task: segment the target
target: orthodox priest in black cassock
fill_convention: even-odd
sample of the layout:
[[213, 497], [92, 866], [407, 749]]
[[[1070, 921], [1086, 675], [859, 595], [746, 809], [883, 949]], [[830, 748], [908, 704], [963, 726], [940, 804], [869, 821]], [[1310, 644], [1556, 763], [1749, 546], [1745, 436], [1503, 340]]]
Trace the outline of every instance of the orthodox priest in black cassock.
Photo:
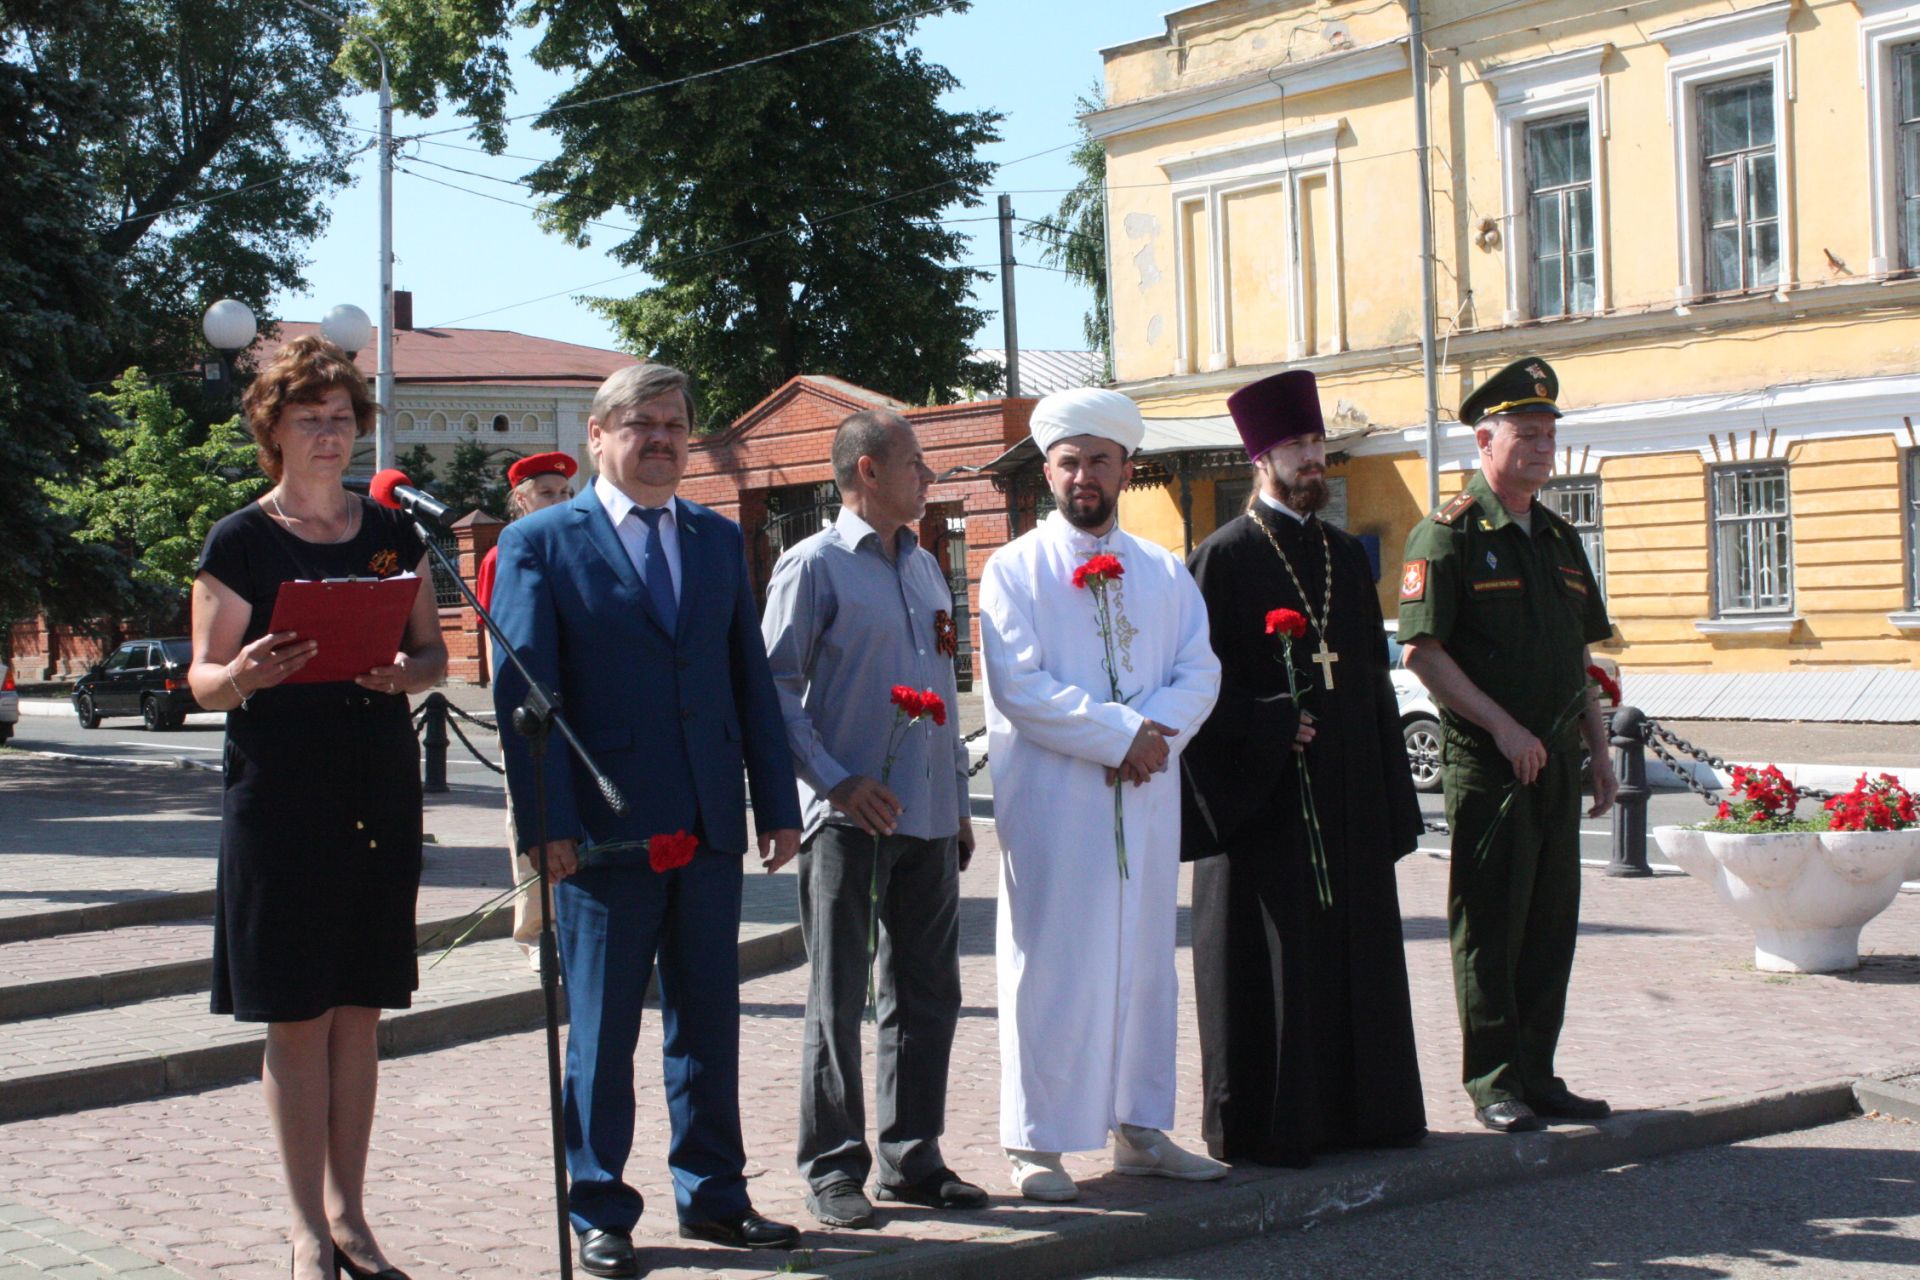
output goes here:
[[[1394, 864], [1414, 847], [1422, 828], [1389, 674], [1382, 617], [1369, 558], [1357, 539], [1313, 515], [1326, 501], [1324, 432], [1313, 374], [1292, 370], [1237, 391], [1228, 404], [1255, 464], [1259, 488], [1250, 509], [1205, 540], [1188, 562], [1207, 604], [1213, 646], [1224, 667], [1217, 707], [1183, 757], [1183, 858], [1194, 861], [1192, 940], [1203, 1070], [1204, 1136], [1214, 1158], [1303, 1168], [1317, 1152], [1341, 1148], [1412, 1145], [1426, 1134]], [[1268, 611], [1285, 608], [1309, 618], [1308, 632], [1292, 644], [1301, 707], [1290, 698], [1280, 642], [1265, 629]], [[1298, 775], [1305, 758], [1324, 843], [1331, 905], [1318, 896]]]

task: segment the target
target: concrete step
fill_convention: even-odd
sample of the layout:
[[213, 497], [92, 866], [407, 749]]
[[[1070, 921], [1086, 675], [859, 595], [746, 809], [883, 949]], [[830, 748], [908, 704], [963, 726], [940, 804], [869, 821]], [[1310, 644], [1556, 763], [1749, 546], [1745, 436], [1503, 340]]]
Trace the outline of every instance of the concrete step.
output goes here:
[[[163, 923], [67, 934], [0, 944], [0, 1023], [209, 990], [213, 927], [210, 916]], [[459, 934], [462, 920], [491, 897], [491, 891], [422, 887], [419, 901], [417, 935], [422, 949], [437, 954]], [[495, 911], [475, 928], [470, 943], [508, 937], [513, 919], [510, 907]]]
[[[210, 1014], [204, 992], [194, 991], [10, 1022], [0, 1038], [0, 1124], [225, 1084], [259, 1075], [265, 1027]], [[382, 1021], [380, 1039], [382, 1057], [423, 1052], [467, 1040], [538, 1027], [545, 1017], [542, 990], [519, 945], [501, 937], [467, 943], [436, 964], [441, 947], [421, 960], [421, 985], [411, 1009], [389, 1013]], [[799, 958], [802, 951], [798, 924], [777, 922], [743, 924], [739, 941], [742, 977], [755, 976]]]

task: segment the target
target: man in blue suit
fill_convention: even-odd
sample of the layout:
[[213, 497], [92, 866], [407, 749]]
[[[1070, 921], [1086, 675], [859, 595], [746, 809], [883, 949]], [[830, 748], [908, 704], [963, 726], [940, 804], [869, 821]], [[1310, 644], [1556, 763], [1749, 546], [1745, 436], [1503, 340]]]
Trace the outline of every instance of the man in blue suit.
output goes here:
[[[761, 864], [772, 872], [797, 854], [801, 815], [781, 711], [761, 637], [740, 527], [708, 509], [675, 497], [696, 416], [686, 374], [650, 363], [621, 370], [600, 386], [587, 431], [599, 475], [576, 498], [513, 523], [500, 541], [493, 610], [505, 634], [544, 685], [556, 690], [572, 728], [629, 802], [628, 814], [616, 817], [564, 743], [556, 739], [547, 755], [545, 826], [563, 974], [571, 1010], [564, 1093], [570, 1212], [583, 1270], [602, 1277], [639, 1275], [631, 1235], [644, 1201], [622, 1178], [634, 1126], [633, 1060], [644, 996], [657, 959], [660, 980], [664, 1073], [671, 1123], [669, 1157], [681, 1235], [741, 1247], [791, 1247], [799, 1233], [754, 1213], [747, 1195], [738, 1100], [738, 932], [746, 835], [746, 781], [750, 779]], [[523, 737], [502, 734], [520, 838], [539, 839], [530, 754]], [[681, 831], [699, 838], [698, 852], [687, 865], [659, 872], [649, 866], [648, 838]], [[525, 696], [525, 679], [496, 658], [495, 700], [503, 726]]]

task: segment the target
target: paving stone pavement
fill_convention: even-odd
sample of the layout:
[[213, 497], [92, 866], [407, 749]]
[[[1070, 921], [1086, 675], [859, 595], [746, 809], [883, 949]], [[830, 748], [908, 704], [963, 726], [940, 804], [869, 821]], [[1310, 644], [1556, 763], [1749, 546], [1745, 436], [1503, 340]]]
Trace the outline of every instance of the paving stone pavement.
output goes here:
[[[1864, 933], [1865, 964], [1853, 975], [1793, 977], [1756, 973], [1749, 939], [1700, 884], [1679, 876], [1617, 881], [1589, 872], [1581, 943], [1560, 1063], [1572, 1086], [1634, 1109], [1660, 1108], [1920, 1062], [1920, 1024], [1912, 1014], [1920, 975], [1920, 895], [1905, 894]], [[864, 1256], [992, 1237], [1193, 1194], [1193, 1188], [1107, 1175], [1101, 1154], [1069, 1157], [1084, 1194], [1075, 1206], [1040, 1206], [1009, 1197], [997, 1137], [999, 1073], [992, 946], [998, 851], [986, 825], [980, 854], [963, 883], [962, 939], [965, 1003], [954, 1055], [946, 1153], [951, 1165], [995, 1193], [989, 1210], [960, 1216], [882, 1208], [880, 1232], [827, 1232], [806, 1217], [791, 1161], [806, 971], [800, 964], [743, 984], [742, 1102], [755, 1207], [806, 1228], [805, 1252], [790, 1259], [707, 1248], [676, 1239], [664, 1160], [666, 1115], [658, 1084], [659, 1020], [646, 1018], [638, 1058], [639, 1118], [630, 1178], [652, 1202], [636, 1236], [655, 1275], [761, 1275], [784, 1262], [806, 1270]], [[251, 1083], [0, 1126], [0, 1199], [168, 1266], [189, 1280], [275, 1275], [283, 1264], [285, 1207], [258, 1087]], [[538, 1033], [516, 1033], [386, 1062], [369, 1179], [370, 1209], [389, 1253], [420, 1280], [449, 1275], [487, 1280], [555, 1274], [543, 1052]], [[1408, 954], [1433, 1144], [1501, 1143], [1477, 1129], [1456, 1084], [1458, 1041], [1444, 929], [1445, 861], [1418, 854], [1399, 864]], [[1179, 1137], [1196, 1136], [1198, 1068], [1183, 906]], [[204, 1035], [221, 1035], [221, 1021], [201, 1015]]]

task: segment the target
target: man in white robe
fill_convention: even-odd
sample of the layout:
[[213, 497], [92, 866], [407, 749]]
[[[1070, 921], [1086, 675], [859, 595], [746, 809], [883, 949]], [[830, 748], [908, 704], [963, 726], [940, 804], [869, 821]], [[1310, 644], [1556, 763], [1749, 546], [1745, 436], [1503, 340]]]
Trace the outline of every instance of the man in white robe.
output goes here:
[[[1180, 806], [1176, 755], [1212, 708], [1221, 678], [1202, 597], [1180, 559], [1117, 528], [1114, 513], [1145, 427], [1133, 401], [1111, 390], [1076, 389], [1041, 399], [1031, 421], [1058, 509], [1037, 528], [996, 552], [986, 566], [980, 593], [989, 745], [1002, 858], [997, 947], [1002, 1068], [1002, 1133], [1016, 1189], [1033, 1199], [1072, 1200], [1078, 1193], [1059, 1156], [1103, 1148], [1113, 1133], [1115, 1171], [1199, 1180], [1224, 1176], [1227, 1167], [1181, 1149], [1163, 1134], [1174, 1115], [1178, 993], [1175, 965]], [[1113, 696], [1093, 590], [1074, 585], [1075, 570], [1099, 553], [1117, 557], [1124, 573], [1107, 588], [1120, 697]], [[1126, 876], [1121, 875], [1113, 786], [1123, 794]]]

